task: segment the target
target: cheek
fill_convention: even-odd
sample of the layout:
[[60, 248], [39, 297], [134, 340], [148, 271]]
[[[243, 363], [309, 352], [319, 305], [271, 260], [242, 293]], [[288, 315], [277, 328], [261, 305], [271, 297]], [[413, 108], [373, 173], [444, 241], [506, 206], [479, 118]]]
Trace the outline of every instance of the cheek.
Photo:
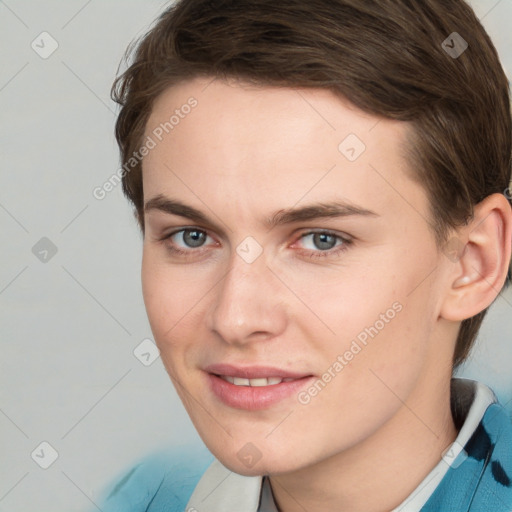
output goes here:
[[[384, 257], [379, 265], [369, 266], [365, 271], [344, 275], [329, 284], [321, 281], [322, 293], [315, 292], [308, 297], [314, 305], [314, 311], [332, 331], [325, 336], [310, 330], [310, 338], [315, 344], [313, 351], [321, 351], [324, 366], [321, 370], [337, 374], [332, 389], [342, 389], [351, 402], [368, 401], [368, 394], [376, 396], [375, 405], [394, 399], [391, 389], [400, 396], [406, 395], [417, 378], [426, 359], [431, 331], [435, 319], [432, 310], [432, 297], [428, 285], [418, 287], [411, 293], [421, 279], [428, 274], [428, 270], [401, 268], [403, 272], [392, 272], [397, 264], [392, 265], [392, 258], [386, 265]], [[321, 332], [327, 333], [325, 327]]]
[[150, 254], [145, 250], [143, 256], [141, 277], [143, 298], [148, 318], [157, 344], [161, 341], [162, 334], [172, 326], [172, 321], [173, 309], [169, 307], [171, 303], [169, 295], [170, 289], [168, 288], [165, 272], [160, 266], [154, 263]]
[[145, 250], [143, 255], [141, 279], [144, 302], [149, 322], [157, 345], [165, 362], [165, 355], [169, 347], [176, 338], [176, 332], [179, 328], [181, 319], [186, 313], [185, 309], [187, 301], [185, 296], [186, 290], [180, 282], [177, 273], [171, 271], [170, 267], [158, 261], [149, 250]]
[[[320, 345], [338, 352], [349, 348], [352, 340], [358, 339], [363, 343], [370, 339], [370, 335], [378, 331], [380, 335], [395, 319], [404, 295], [400, 289], [401, 285], [392, 275], [379, 273], [375, 269], [370, 267], [355, 269], [351, 267], [329, 272], [323, 271], [308, 279], [297, 280], [293, 287], [294, 292], [309, 308], [308, 320], [310, 325], [314, 325], [316, 330], [311, 329], [312, 339], [317, 340]], [[305, 328], [307, 324], [305, 314], [296, 319]]]
[[[325, 372], [319, 377], [325, 384], [318, 383], [300, 396], [299, 404], [293, 412], [299, 429], [306, 431], [314, 422], [317, 433], [315, 450], [325, 451], [325, 455], [350, 447], [368, 437], [383, 425], [403, 406], [403, 402], [413, 391], [421, 376], [426, 354], [426, 335], [418, 336], [416, 318], [410, 314], [409, 304], [403, 303], [401, 311], [393, 310], [395, 315], [389, 314], [388, 323], [382, 326], [375, 314], [386, 313], [386, 309], [372, 303], [372, 311], [365, 317], [364, 312], [350, 319], [353, 332], [365, 333], [364, 337], [342, 335], [324, 351], [324, 364], [320, 370]], [[292, 431], [283, 428], [282, 434], [292, 435]], [[333, 439], [332, 443], [326, 444], [321, 439]], [[286, 442], [283, 437], [274, 441]]]
[[162, 257], [151, 250], [145, 250], [143, 255], [141, 276], [142, 282], [142, 291], [148, 319], [157, 345], [161, 353], [162, 360], [168, 369], [179, 359], [184, 351], [199, 345], [196, 341], [200, 329], [204, 327], [204, 318], [198, 317], [201, 313], [203, 301], [214, 284], [205, 272], [189, 272], [178, 266], [171, 266], [162, 261]]
[[181, 316], [185, 314], [187, 307], [190, 308], [189, 302], [197, 295], [198, 282], [191, 274], [184, 271], [178, 266], [168, 265], [157, 249], [145, 247], [142, 262], [142, 291], [147, 312], [150, 319], [160, 330], [165, 324], [166, 330], [171, 328]]

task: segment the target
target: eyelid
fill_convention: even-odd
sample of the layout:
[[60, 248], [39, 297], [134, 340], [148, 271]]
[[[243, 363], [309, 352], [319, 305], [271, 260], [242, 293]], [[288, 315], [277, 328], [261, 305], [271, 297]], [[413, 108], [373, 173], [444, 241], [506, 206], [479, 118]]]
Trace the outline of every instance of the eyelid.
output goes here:
[[[307, 236], [317, 234], [325, 234], [339, 239], [342, 243], [334, 246], [333, 248], [325, 250], [303, 249], [298, 252], [306, 253], [307, 257], [326, 257], [333, 256], [345, 250], [347, 246], [353, 243], [355, 238], [345, 233], [341, 233], [325, 228], [302, 228], [294, 231], [302, 231], [296, 240], [292, 243], [291, 247]], [[176, 234], [187, 231], [199, 231], [206, 234], [206, 236], [216, 240], [207, 229], [197, 226], [181, 226], [159, 237], [158, 241], [164, 243]], [[195, 248], [184, 249], [178, 246], [174, 247], [169, 246], [168, 249], [175, 253], [185, 255], [190, 254], [190, 255], [202, 253], [209, 247], [206, 245]]]
[[314, 228], [310, 229], [304, 228], [306, 230], [300, 234], [298, 239], [301, 239], [306, 236], [313, 234], [325, 234], [333, 236], [338, 238], [346, 242], [351, 242], [355, 238], [345, 233], [341, 233], [327, 228]]
[[341, 234], [331, 230], [319, 228], [320, 229], [309, 229], [303, 232], [299, 237], [296, 242], [293, 243], [292, 247], [298, 242], [305, 238], [305, 237], [317, 234], [324, 234], [333, 237], [341, 242], [341, 243], [334, 245], [332, 248], [324, 250], [316, 249], [299, 249], [299, 252], [309, 259], [320, 258], [333, 258], [340, 255], [354, 242], [354, 238], [344, 233]]
[[[182, 226], [171, 231], [166, 233], [159, 237], [157, 241], [164, 242], [169, 239], [173, 236], [179, 233], [186, 231], [199, 231], [205, 233], [207, 237], [209, 237], [215, 240], [215, 237], [212, 236], [207, 229], [197, 226]], [[203, 245], [195, 250], [200, 250], [205, 247]], [[190, 248], [188, 252], [191, 252], [195, 249]]]
[[[331, 235], [339, 238], [346, 242], [354, 241], [353, 237], [345, 233], [339, 233], [330, 229], [326, 228], [300, 228], [296, 230], [295, 229], [294, 233], [298, 231], [304, 231], [299, 234], [297, 240], [299, 240], [308, 235], [318, 233]], [[200, 231], [205, 233], [212, 238], [216, 238], [210, 234], [208, 229], [197, 226], [181, 226], [173, 230], [158, 237], [158, 240], [161, 241], [167, 239], [176, 234], [183, 231], [191, 231], [195, 230]]]

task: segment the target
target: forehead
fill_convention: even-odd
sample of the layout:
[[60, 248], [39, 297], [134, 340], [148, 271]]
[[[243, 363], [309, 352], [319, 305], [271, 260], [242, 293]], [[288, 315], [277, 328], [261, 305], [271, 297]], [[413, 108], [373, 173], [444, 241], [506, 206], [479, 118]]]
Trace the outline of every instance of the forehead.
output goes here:
[[263, 87], [208, 78], [198, 78], [169, 88], [157, 98], [146, 127], [145, 140], [152, 139], [156, 145], [143, 160], [144, 200], [157, 194], [186, 197], [197, 206], [199, 197], [207, 197], [214, 201], [240, 201], [240, 195], [257, 205], [290, 206], [302, 200], [314, 201], [333, 197], [364, 205], [381, 206], [397, 213], [408, 203], [398, 197], [404, 193], [410, 202], [415, 201], [420, 205], [425, 202], [424, 190], [408, 177], [409, 171], [403, 153], [409, 128], [406, 123], [376, 117], [363, 112], [328, 90]]
[[[386, 119], [368, 114], [357, 108], [342, 97], [327, 89], [298, 88], [258, 86], [232, 79], [227, 81], [205, 77], [199, 77], [168, 88], [155, 100], [151, 114], [146, 126], [146, 134], [150, 133], [160, 125], [170, 122], [168, 143], [179, 137], [179, 133], [184, 131], [185, 119], [189, 117], [195, 119], [194, 132], [200, 128], [212, 138], [222, 139], [228, 135], [232, 137], [237, 133], [240, 138], [258, 135], [256, 142], [263, 141], [267, 143], [272, 140], [273, 132], [280, 130], [279, 147], [284, 150], [291, 137], [297, 136], [299, 129], [305, 135], [330, 136], [329, 141], [345, 134], [352, 133], [359, 136], [362, 141], [371, 140], [376, 143], [383, 130], [373, 131], [377, 124], [385, 125], [387, 143], [392, 139], [400, 142], [408, 128], [406, 123]], [[194, 103], [195, 107], [189, 108], [188, 103]], [[268, 140], [262, 139], [266, 131]], [[262, 132], [263, 127], [269, 128]]]

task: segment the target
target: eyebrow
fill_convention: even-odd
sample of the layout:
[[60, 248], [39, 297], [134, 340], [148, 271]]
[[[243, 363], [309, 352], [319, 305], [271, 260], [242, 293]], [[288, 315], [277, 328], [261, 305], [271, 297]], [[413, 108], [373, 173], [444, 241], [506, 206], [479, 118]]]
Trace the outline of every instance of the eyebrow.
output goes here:
[[[277, 211], [270, 217], [263, 219], [263, 225], [270, 230], [277, 226], [291, 224], [296, 222], [307, 221], [324, 218], [333, 218], [353, 216], [373, 216], [378, 217], [378, 214], [370, 210], [348, 203], [337, 201], [330, 202], [319, 202], [297, 208], [290, 208]], [[185, 204], [177, 200], [166, 197], [160, 194], [150, 199], [145, 204], [144, 209], [145, 213], [154, 210], [187, 218], [195, 222], [215, 226], [203, 212], [191, 206]]]

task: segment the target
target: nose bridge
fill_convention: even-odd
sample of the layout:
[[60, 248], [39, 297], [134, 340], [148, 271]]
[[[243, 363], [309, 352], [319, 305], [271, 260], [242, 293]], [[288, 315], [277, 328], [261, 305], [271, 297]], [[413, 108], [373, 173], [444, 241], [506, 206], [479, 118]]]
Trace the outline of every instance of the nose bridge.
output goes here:
[[279, 292], [276, 279], [269, 267], [263, 252], [252, 261], [244, 251], [247, 247], [243, 242], [232, 255], [229, 269], [219, 285], [212, 305], [210, 317], [210, 328], [215, 331], [227, 342], [240, 344], [248, 341], [253, 334], [265, 334], [268, 338], [279, 334], [284, 328], [286, 323], [285, 312], [279, 300]]

